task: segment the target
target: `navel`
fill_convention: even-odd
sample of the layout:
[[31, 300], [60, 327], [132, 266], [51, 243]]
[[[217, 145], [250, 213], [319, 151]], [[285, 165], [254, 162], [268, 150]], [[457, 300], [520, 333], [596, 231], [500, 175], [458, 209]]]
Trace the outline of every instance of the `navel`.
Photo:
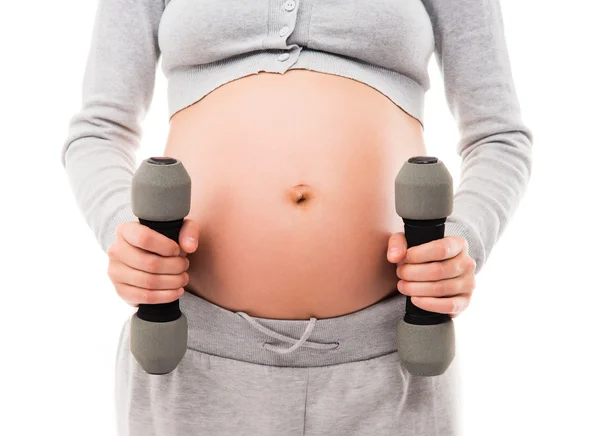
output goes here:
[[314, 196], [314, 191], [307, 185], [303, 184], [299, 184], [294, 186], [288, 190], [287, 195], [288, 199], [294, 204], [298, 206], [305, 206], [310, 203]]

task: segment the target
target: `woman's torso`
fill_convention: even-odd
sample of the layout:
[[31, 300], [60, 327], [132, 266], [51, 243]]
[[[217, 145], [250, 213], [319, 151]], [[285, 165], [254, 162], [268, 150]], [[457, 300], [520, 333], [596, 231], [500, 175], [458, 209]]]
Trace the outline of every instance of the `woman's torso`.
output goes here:
[[394, 180], [403, 163], [411, 156], [426, 154], [421, 125], [382, 94], [365, 84], [343, 77], [304, 70], [291, 70], [283, 74], [262, 73], [245, 77], [221, 86], [198, 102], [176, 113], [171, 119], [169, 135], [164, 155], [181, 159], [192, 180], [192, 200], [189, 218], [199, 221], [201, 232], [198, 249], [188, 256], [190, 263], [187, 290], [229, 310], [244, 311], [253, 316], [282, 319], [328, 318], [354, 312], [377, 302], [396, 292], [395, 265], [388, 262], [386, 252], [390, 234], [402, 230], [402, 221], [394, 211]]

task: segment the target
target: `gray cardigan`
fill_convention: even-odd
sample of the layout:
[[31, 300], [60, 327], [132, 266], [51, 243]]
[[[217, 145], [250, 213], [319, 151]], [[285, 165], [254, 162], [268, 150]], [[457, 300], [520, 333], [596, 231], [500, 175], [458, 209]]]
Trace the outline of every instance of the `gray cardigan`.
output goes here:
[[375, 88], [423, 124], [423, 98], [429, 87], [428, 64], [434, 54], [442, 75], [448, 105], [458, 125], [460, 136], [457, 151], [462, 158], [460, 183], [455, 194], [454, 211], [447, 221], [446, 234], [465, 237], [479, 272], [524, 193], [531, 174], [532, 134], [522, 121], [507, 51], [499, 0], [283, 0], [273, 1], [215, 0], [99, 0], [82, 87], [82, 108], [71, 118], [60, 155], [78, 205], [104, 252], [114, 241], [118, 223], [137, 220], [130, 207], [131, 179], [138, 165], [136, 157], [142, 135], [141, 125], [152, 99], [158, 60], [168, 83], [169, 116], [190, 105], [226, 82], [261, 71], [284, 73], [291, 69], [303, 68], [353, 78]]

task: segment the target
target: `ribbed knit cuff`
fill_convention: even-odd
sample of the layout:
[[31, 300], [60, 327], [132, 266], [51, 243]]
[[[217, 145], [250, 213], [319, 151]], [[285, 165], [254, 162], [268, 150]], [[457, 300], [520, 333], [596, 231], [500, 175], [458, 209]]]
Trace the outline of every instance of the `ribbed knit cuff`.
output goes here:
[[111, 217], [107, 226], [106, 227], [105, 233], [101, 236], [100, 241], [102, 249], [106, 254], [108, 247], [114, 243], [116, 239], [116, 230], [119, 224], [123, 222], [129, 222], [133, 221], [137, 222], [140, 220], [133, 213], [130, 204], [127, 204], [122, 207], [118, 209], [116, 213]]
[[457, 236], [466, 240], [468, 244], [468, 250], [470, 257], [474, 259], [476, 263], [475, 275], [479, 272], [485, 263], [486, 259], [486, 253], [482, 242], [477, 233], [473, 229], [473, 228], [463, 221], [451, 216], [447, 218], [445, 225], [445, 236]]

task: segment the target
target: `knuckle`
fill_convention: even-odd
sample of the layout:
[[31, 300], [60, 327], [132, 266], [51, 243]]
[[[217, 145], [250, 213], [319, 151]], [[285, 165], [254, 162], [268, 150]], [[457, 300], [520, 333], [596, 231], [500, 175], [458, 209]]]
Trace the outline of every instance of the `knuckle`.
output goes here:
[[449, 287], [446, 281], [439, 281], [441, 282], [436, 282], [433, 287], [433, 289], [435, 296], [440, 297], [447, 295], [449, 291]]
[[451, 247], [449, 241], [445, 238], [441, 240], [440, 239], [440, 243], [436, 245], [435, 254], [437, 258], [445, 258], [450, 253]]
[[458, 261], [454, 261], [456, 262], [452, 262], [452, 269], [453, 275], [454, 277], [458, 277], [462, 275], [467, 271], [467, 267], [466, 267], [464, 262]]
[[406, 265], [404, 270], [403, 271], [403, 279], [408, 280], [418, 281], [422, 280], [422, 274], [423, 272], [422, 265], [418, 264], [408, 264], [410, 265]]
[[446, 268], [443, 262], [438, 262], [433, 264], [432, 263], [433, 273], [434, 279], [439, 280], [441, 280], [444, 276]]
[[153, 292], [147, 289], [142, 292], [142, 298], [144, 303], [147, 304], [152, 304], [154, 303], [156, 298], [155, 297]]
[[150, 256], [145, 263], [145, 270], [150, 273], [155, 273], [159, 272], [160, 268], [160, 263], [161, 263], [159, 258], [152, 256]]
[[149, 289], [146, 289], [143, 294], [144, 302], [147, 304], [156, 304], [161, 302], [160, 298], [160, 294]]
[[159, 277], [158, 275], [150, 274], [146, 274], [144, 280], [144, 287], [148, 289], [155, 289], [158, 287], [159, 283]]
[[465, 256], [463, 260], [461, 261], [460, 266], [460, 272], [464, 274], [465, 273], [470, 273], [474, 270], [472, 260], [469, 256]]
[[146, 230], [148, 229], [144, 226], [140, 226], [143, 228], [139, 231], [137, 238], [137, 244], [139, 248], [148, 247], [150, 244], [151, 238], [151, 234]]
[[467, 265], [462, 271], [461, 270], [462, 275], [468, 276], [470, 275], [474, 275], [474, 270], [476, 269], [468, 264]]

